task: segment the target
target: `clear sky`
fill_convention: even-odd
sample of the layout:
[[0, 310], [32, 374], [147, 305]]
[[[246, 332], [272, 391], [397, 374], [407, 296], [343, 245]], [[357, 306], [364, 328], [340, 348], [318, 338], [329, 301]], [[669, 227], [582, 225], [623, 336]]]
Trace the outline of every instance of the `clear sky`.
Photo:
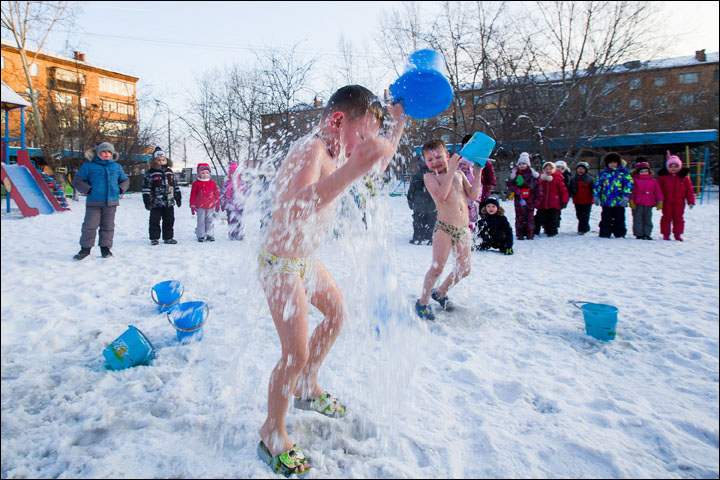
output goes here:
[[[337, 52], [341, 35], [359, 48], [364, 44], [374, 47], [380, 16], [401, 7], [402, 2], [131, 2], [89, 1], [85, 2], [75, 30], [55, 32], [46, 46], [48, 50], [69, 55], [74, 49], [84, 52], [89, 63], [126, 73], [139, 77], [139, 94], [163, 99], [178, 113], [183, 112], [187, 92], [193, 89], [197, 75], [235, 63], [256, 63], [253, 51], [276, 47], [289, 47], [299, 43], [298, 52], [307, 58], [316, 57], [319, 67], [330, 64]], [[669, 39], [663, 57], [691, 55], [700, 48], [712, 53], [719, 50], [718, 2], [655, 2], [667, 20], [663, 35]], [[423, 11], [428, 12], [439, 7], [440, 2], [419, 2]], [[383, 79], [388, 85], [394, 78]]]

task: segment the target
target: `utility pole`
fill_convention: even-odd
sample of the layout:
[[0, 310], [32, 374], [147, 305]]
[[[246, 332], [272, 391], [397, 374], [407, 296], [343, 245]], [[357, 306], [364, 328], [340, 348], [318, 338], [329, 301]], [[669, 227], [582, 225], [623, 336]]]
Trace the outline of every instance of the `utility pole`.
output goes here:
[[167, 112], [167, 117], [168, 139], [168, 154], [167, 158], [172, 160], [171, 143], [171, 138], [170, 111], [169, 106], [166, 102], [156, 99], [155, 98], [155, 102], [159, 104], [161, 103], [166, 106]]
[[183, 140], [184, 154], [183, 153], [184, 168], [187, 168], [187, 158], [186, 143], [186, 139], [184, 136]]

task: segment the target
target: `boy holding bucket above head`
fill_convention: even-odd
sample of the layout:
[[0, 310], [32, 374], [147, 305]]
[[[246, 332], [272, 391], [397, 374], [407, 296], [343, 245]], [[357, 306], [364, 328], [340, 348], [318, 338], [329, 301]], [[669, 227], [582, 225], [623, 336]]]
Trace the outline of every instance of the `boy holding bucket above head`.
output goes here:
[[[422, 293], [415, 306], [417, 314], [422, 318], [433, 320], [434, 316], [428, 305], [430, 296], [439, 303], [444, 310], [450, 311], [453, 307], [447, 296], [448, 290], [469, 274], [471, 267], [471, 251], [472, 241], [469, 228], [469, 212], [467, 206], [467, 199], [476, 201], [480, 192], [481, 182], [477, 181], [472, 186], [463, 173], [457, 171], [462, 158], [457, 152], [450, 159], [445, 143], [437, 138], [427, 142], [422, 149], [423, 158], [431, 172], [424, 175], [424, 182], [436, 205], [438, 213], [433, 236], [433, 262], [425, 276]], [[456, 260], [454, 269], [437, 289], [433, 288], [442, 272], [452, 249]], [[476, 179], [481, 172], [481, 167], [474, 163], [473, 170]]]
[[[344, 417], [347, 409], [318, 384], [318, 375], [322, 362], [339, 334], [345, 317], [342, 294], [330, 273], [314, 254], [331, 225], [334, 201], [352, 183], [376, 166], [384, 171], [395, 152], [405, 125], [405, 115], [402, 106], [394, 105], [388, 109], [394, 122], [388, 129], [388, 138], [379, 135], [384, 119], [384, 109], [374, 95], [364, 87], [352, 85], [341, 88], [332, 95], [315, 130], [298, 140], [291, 148], [277, 174], [272, 213], [266, 236], [259, 257], [258, 273], [282, 347], [281, 357], [270, 375], [268, 394], [268, 415], [260, 430], [259, 456], [277, 472], [287, 475], [305, 472], [311, 467], [301, 451], [289, 438], [285, 423], [289, 395], [294, 394], [295, 408], [312, 410], [333, 418]], [[308, 299], [323, 314], [324, 319], [313, 331], [308, 345]]]

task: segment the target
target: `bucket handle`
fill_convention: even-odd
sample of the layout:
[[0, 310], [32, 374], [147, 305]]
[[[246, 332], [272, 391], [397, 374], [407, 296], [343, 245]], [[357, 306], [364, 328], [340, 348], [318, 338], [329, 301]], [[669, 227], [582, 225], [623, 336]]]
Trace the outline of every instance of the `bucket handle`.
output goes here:
[[181, 284], [182, 291], [181, 291], [180, 295], [177, 300], [170, 304], [161, 304], [155, 296], [155, 291], [154, 287], [151, 287], [151, 297], [155, 304], [165, 307], [174, 305], [180, 301], [180, 299], [184, 293], [184, 284]]
[[574, 305], [577, 308], [581, 310], [582, 310], [582, 307], [577, 305], [579, 303], [585, 304], [592, 303], [592, 302], [583, 301], [577, 300], [569, 300], [568, 303], [570, 303]]
[[205, 313], [203, 317], [203, 321], [198, 325], [194, 327], [190, 328], [185, 328], [177, 326], [170, 318], [170, 311], [166, 312], [168, 321], [176, 330], [187, 333], [196, 331], [203, 327], [206, 322], [209, 315], [209, 308], [206, 302], [203, 308], [205, 309]]
[[132, 325], [128, 327], [132, 327], [149, 346], [150, 348], [150, 352], [149, 359], [155, 358], [155, 348], [145, 334], [143, 333], [138, 329]]

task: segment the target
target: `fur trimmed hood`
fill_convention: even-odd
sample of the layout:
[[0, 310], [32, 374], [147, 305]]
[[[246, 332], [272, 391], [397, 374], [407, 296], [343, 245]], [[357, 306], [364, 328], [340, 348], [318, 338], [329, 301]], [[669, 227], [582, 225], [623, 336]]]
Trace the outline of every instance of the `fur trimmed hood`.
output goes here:
[[[91, 148], [85, 151], [85, 157], [88, 161], [92, 161], [95, 157], [95, 153], [93, 148]], [[116, 152], [114, 152], [112, 158], [113, 161], [117, 162], [119, 158], [119, 154]]]
[[[502, 206], [498, 206], [497, 212], [493, 215], [500, 216], [505, 216], [505, 211]], [[483, 215], [491, 215], [487, 213], [486, 206], [483, 206], [480, 212]]]

